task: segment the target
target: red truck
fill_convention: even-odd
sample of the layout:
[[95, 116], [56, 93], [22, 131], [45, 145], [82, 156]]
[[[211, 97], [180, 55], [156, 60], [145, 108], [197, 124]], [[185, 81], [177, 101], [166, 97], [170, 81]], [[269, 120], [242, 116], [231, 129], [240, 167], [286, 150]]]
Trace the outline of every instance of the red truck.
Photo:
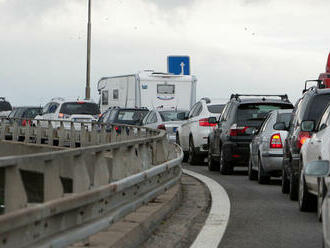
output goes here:
[[319, 76], [319, 80], [321, 80], [323, 85], [325, 85], [325, 88], [330, 88], [330, 53], [329, 53], [326, 67], [326, 71], [325, 73], [321, 73]]

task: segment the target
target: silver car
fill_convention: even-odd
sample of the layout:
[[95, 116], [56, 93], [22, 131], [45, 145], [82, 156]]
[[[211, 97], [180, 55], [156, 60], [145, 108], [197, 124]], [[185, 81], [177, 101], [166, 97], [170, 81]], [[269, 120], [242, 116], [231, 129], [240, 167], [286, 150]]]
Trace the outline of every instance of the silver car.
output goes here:
[[148, 113], [144, 118], [142, 122], [142, 125], [146, 127], [157, 129], [161, 129], [166, 130], [168, 138], [168, 140], [172, 142], [176, 142], [176, 136], [177, 128], [182, 125], [185, 119], [189, 111], [183, 110], [176, 110], [170, 109], [166, 110], [162, 109], [163, 110], [153, 110]]
[[288, 110], [275, 110], [269, 113], [266, 118], [259, 130], [255, 132], [255, 134], [250, 145], [250, 156], [248, 172], [249, 178], [251, 180], [255, 180], [257, 179], [260, 184], [265, 184], [269, 182], [271, 176], [281, 176], [282, 169], [283, 153], [283, 144], [287, 136], [287, 131], [273, 129], [279, 124], [284, 125], [288, 127], [291, 116], [292, 110]]

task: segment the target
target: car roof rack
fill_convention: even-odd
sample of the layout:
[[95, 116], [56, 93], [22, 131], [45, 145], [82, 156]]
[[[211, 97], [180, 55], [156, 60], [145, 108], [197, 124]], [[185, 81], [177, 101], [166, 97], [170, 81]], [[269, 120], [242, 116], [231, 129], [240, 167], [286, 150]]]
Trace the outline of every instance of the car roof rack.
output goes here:
[[[326, 88], [324, 84], [322, 84], [323, 80], [322, 80], [316, 79], [318, 80], [306, 80], [305, 83], [305, 87], [302, 92], [303, 94], [307, 91], [310, 90], [314, 90]], [[315, 84], [315, 82], [318, 84], [308, 87], [307, 88], [308, 83], [311, 83], [309, 82], [314, 82]]]
[[206, 104], [212, 103], [211, 102], [210, 98], [206, 97], [204, 97], [200, 99], [203, 100], [207, 103]]
[[281, 95], [271, 94], [264, 94], [266, 95], [262, 94], [263, 95], [255, 94], [232, 94], [230, 98], [231, 99], [235, 98], [236, 100], [240, 100], [241, 95], [242, 96], [255, 97], [264, 97], [261, 99], [265, 100], [265, 97], [280, 97], [281, 99], [281, 100], [289, 102], [288, 95], [286, 94]]

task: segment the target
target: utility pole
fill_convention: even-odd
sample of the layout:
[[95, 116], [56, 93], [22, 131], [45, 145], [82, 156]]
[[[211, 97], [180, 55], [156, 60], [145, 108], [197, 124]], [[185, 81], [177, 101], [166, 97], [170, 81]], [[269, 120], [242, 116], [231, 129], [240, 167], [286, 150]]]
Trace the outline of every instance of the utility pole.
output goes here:
[[90, 98], [90, 61], [91, 43], [91, 0], [88, 0], [88, 17], [87, 36], [87, 61], [86, 80], [86, 84], [85, 95], [85, 99], [89, 100]]

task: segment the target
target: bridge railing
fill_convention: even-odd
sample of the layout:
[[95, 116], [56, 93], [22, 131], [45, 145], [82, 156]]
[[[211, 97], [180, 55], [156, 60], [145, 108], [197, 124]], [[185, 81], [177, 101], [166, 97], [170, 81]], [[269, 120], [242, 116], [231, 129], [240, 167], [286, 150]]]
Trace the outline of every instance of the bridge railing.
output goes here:
[[[0, 157], [0, 168], [3, 172], [4, 186], [4, 198], [5, 214], [0, 215], [0, 247], [63, 247], [85, 238], [111, 225], [120, 218], [133, 211], [141, 205], [146, 203], [178, 182], [181, 175], [181, 163], [183, 155], [181, 149], [177, 146], [168, 142], [164, 131], [143, 129], [139, 127], [129, 127], [127, 129], [137, 133], [133, 140], [127, 136], [123, 141], [44, 153], [5, 157]], [[24, 180], [27, 176], [31, 180]], [[126, 126], [120, 126], [125, 130]]]
[[39, 120], [23, 118], [0, 118], [0, 140], [22, 141], [26, 143], [46, 144], [50, 145], [72, 147], [82, 147], [91, 145], [102, 144], [132, 139], [142, 137], [148, 137], [157, 134], [157, 130], [135, 126], [116, 124], [109, 124], [94, 122], [75, 122], [68, 120]]

